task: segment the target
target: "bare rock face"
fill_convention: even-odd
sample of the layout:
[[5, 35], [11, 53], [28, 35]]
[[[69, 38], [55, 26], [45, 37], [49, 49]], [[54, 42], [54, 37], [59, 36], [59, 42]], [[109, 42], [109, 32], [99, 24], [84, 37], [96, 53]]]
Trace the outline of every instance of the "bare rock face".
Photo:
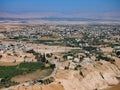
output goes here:
[[[52, 83], [47, 85], [39, 85], [23, 86], [16, 87], [12, 89], [9, 90], [97, 90], [95, 89], [101, 90], [105, 89], [112, 85], [115, 85], [119, 83], [119, 81], [116, 77], [120, 75], [120, 67], [119, 63], [120, 61], [116, 61], [118, 62], [113, 64], [112, 63], [104, 61], [95, 61], [97, 62], [93, 62], [88, 64], [83, 65], [81, 69], [79, 70], [57, 70], [57, 72], [55, 76], [56, 80], [56, 81]], [[55, 82], [61, 82], [56, 84]]]
[[[104, 61], [100, 61], [100, 62], [91, 63], [83, 66], [85, 68], [81, 69], [82, 75], [81, 75], [79, 70], [77, 71], [69, 70], [69, 72], [67, 71], [63, 71], [65, 72], [59, 71], [57, 72], [60, 74], [59, 72], [62, 72], [63, 77], [62, 75], [61, 79], [60, 76], [57, 80], [64, 86], [65, 90], [89, 90], [100, 89], [104, 89], [112, 85], [115, 85], [119, 83], [119, 80], [115, 77], [118, 75], [120, 75], [120, 72], [119, 67], [116, 66], [116, 64], [112, 64], [109, 62]], [[68, 78], [66, 79], [63, 78], [64, 74], [65, 76], [67, 72], [67, 74]], [[98, 64], [101, 63], [103, 64]]]

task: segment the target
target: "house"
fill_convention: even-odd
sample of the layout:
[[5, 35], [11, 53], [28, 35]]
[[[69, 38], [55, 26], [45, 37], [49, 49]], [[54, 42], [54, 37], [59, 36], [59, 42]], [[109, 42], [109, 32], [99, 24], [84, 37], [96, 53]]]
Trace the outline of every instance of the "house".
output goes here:
[[81, 62], [80, 61], [80, 59], [78, 58], [74, 58], [74, 60], [73, 61], [77, 63]]
[[73, 60], [73, 56], [67, 56], [67, 60]]

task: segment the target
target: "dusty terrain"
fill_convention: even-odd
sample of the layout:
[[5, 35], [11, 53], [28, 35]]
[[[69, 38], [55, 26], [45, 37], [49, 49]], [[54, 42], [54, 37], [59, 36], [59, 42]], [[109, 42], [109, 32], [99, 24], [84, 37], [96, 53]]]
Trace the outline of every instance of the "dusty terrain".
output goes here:
[[[64, 86], [65, 90], [88, 90], [101, 89], [110, 88], [110, 90], [120, 90], [120, 85], [118, 83], [120, 82], [116, 77], [120, 75], [120, 58], [114, 57], [115, 56], [111, 57], [115, 59], [115, 64], [110, 63], [110, 62], [103, 61], [103, 60], [95, 62], [94, 61], [90, 63], [83, 65], [83, 68], [79, 71], [78, 69], [78, 71], [72, 70], [58, 70], [56, 76], [56, 80], [60, 82]], [[112, 51], [113, 49], [109, 47], [105, 48], [102, 48], [103, 52], [107, 55], [109, 55]], [[83, 76], [80, 75], [80, 71], [81, 71], [83, 75]]]
[[[19, 86], [19, 89], [20, 90], [24, 90], [25, 88], [29, 90], [32, 88], [34, 89], [32, 90], [88, 90], [101, 89], [103, 90], [107, 88], [115, 88], [117, 87], [114, 86], [118, 84], [117, 88], [120, 88], [119, 87], [119, 83], [120, 81], [115, 77], [118, 77], [120, 74], [120, 59], [116, 57], [112, 57], [115, 59], [115, 63], [113, 64], [109, 62], [103, 60], [99, 61], [93, 61], [89, 63], [85, 64], [83, 64], [81, 69], [77, 70], [71, 70], [73, 69], [68, 70], [60, 69], [61, 65], [65, 63], [63, 62], [59, 63], [58, 65], [58, 69], [55, 75], [55, 80], [54, 84], [43, 85], [39, 85], [39, 83], [36, 87], [36, 85], [31, 86]], [[112, 49], [108, 47], [109, 48], [102, 48], [103, 52], [108, 55], [111, 53]], [[44, 46], [44, 52], [48, 47], [48, 51], [50, 47]], [[22, 79], [17, 77], [17, 80], [22, 82]], [[18, 88], [18, 87], [16, 87], [11, 90], [17, 90]], [[62, 84], [56, 84], [55, 82], [59, 82]], [[26, 80], [27, 79], [28, 81], [28, 78], [27, 77], [23, 78]], [[82, 72], [83, 75], [82, 76], [80, 72]], [[38, 88], [42, 88], [43, 89], [38, 89]], [[118, 89], [114, 89], [112, 90], [116, 90]], [[113, 86], [115, 87], [110, 87]], [[40, 48], [42, 48], [41, 46]], [[16, 79], [15, 77], [14, 79]]]
[[[33, 54], [25, 53], [21, 51], [17, 51], [19, 52], [8, 52], [0, 53], [0, 55], [2, 55], [1, 59], [0, 57], [0, 62], [21, 62], [25, 61], [29, 62], [32, 61], [36, 61], [35, 56]], [[25, 57], [26, 57], [26, 58], [25, 59]]]
[[[117, 88], [120, 88], [119, 87], [119, 83], [120, 81], [116, 78], [119, 74], [120, 76], [120, 59], [116, 57], [111, 57], [115, 59], [115, 64], [101, 60], [102, 61], [95, 61], [82, 65], [82, 69], [78, 70], [68, 70], [60, 69], [59, 64], [60, 66], [63, 65], [63, 67], [65, 63], [63, 61], [61, 65], [59, 62], [57, 72], [55, 76], [56, 81], [53, 83], [46, 85], [39, 85], [39, 84], [27, 86], [22, 86], [24, 85], [17, 86], [11, 89], [12, 90], [33, 90], [86, 90], [103, 89], [110, 88], [110, 87], [118, 84]], [[0, 63], [2, 65], [13, 65], [12, 61], [13, 63], [16, 59], [17, 61], [17, 62], [26, 60], [27, 61], [31, 61], [35, 60], [33, 55], [31, 54], [27, 54], [23, 52], [17, 52], [13, 54], [12, 52], [4, 52], [6, 53], [1, 53], [2, 57], [0, 59], [1, 62]], [[29, 49], [33, 49], [37, 52], [42, 53], [42, 54], [48, 52], [54, 53], [61, 52], [70, 51], [68, 50], [74, 49], [69, 47], [55, 46], [51, 46], [40, 44], [27, 44], [28, 48]], [[40, 74], [45, 71], [37, 71], [32, 74], [16, 76], [17, 77], [12, 78], [12, 80], [18, 82], [22, 83], [26, 81], [29, 81], [34, 80], [39, 78], [43, 78], [44, 77]], [[105, 48], [102, 48], [102, 50], [106, 55], [110, 55], [113, 49], [109, 47]], [[13, 43], [11, 42], [4, 42], [5, 44], [9, 43]], [[30, 58], [25, 59], [25, 55]], [[80, 74], [81, 71], [83, 75]], [[110, 89], [112, 89], [117, 87], [114, 87]], [[61, 83], [56, 83], [56, 82], [60, 82]], [[13, 55], [16, 54], [17, 56]], [[5, 63], [6, 62], [8, 63]], [[46, 76], [46, 73], [45, 74]]]
[[34, 80], [41, 79], [49, 75], [50, 73], [51, 75], [52, 69], [48, 69], [46, 70], [38, 70], [30, 74], [22, 75], [16, 76], [12, 78], [12, 82], [13, 81], [21, 83], [28, 81], [33, 81]]
[[[56, 82], [60, 82], [61, 84], [61, 85], [57, 83], [57, 84], [54, 84], [42, 85], [24, 86], [19, 86], [19, 90], [24, 90], [26, 88], [28, 90], [30, 90], [30, 88], [33, 88], [33, 90], [91, 90], [98, 89], [103, 90], [107, 88], [111, 88], [111, 86], [117, 85], [119, 82], [120, 81], [116, 78], [119, 74], [120, 76], [120, 64], [118, 63], [116, 63], [116, 65], [110, 63], [105, 61], [99, 61], [101, 62], [91, 63], [90, 63], [86, 65], [85, 64], [83, 69], [81, 69], [81, 70], [83, 74], [83, 76], [80, 75], [80, 71], [78, 70], [57, 70], [57, 72], [55, 76], [56, 80], [54, 83]], [[18, 89], [18, 87], [16, 87], [12, 89], [12, 90], [16, 90], [16, 88]], [[41, 88], [42, 86], [42, 89], [39, 89], [37, 88]], [[116, 87], [119, 88], [119, 85]], [[114, 90], [118, 90], [116, 89], [111, 89]], [[55, 86], [57, 85], [57, 89]], [[48, 89], [49, 87], [50, 85], [50, 89]], [[118, 67], [116, 66], [117, 64], [118, 66]], [[114, 86], [113, 88], [115, 88]]]
[[55, 53], [60, 52], [64, 52], [66, 51], [64, 50], [69, 51], [74, 48], [70, 47], [66, 47], [62, 46], [50, 46], [42, 44], [30, 44], [28, 45], [29, 49], [30, 49], [34, 48], [35, 50], [35, 51], [39, 52], [43, 54], [43, 53], [48, 52], [54, 53], [55, 51]]
[[27, 87], [25, 86], [19, 86], [12, 89], [8, 89], [11, 90], [64, 90], [64, 87], [59, 83], [52, 83], [48, 85], [32, 85]]
[[[19, 24], [20, 25], [16, 24], [0, 24], [0, 31], [3, 31], [10, 30], [8, 31], [13, 30], [19, 30], [23, 27]], [[8, 20], [8, 22], [9, 22], [9, 21]]]
[[[82, 72], [84, 76], [84, 77], [81, 76], [79, 71], [68, 70], [64, 71], [66, 70], [62, 70], [58, 71], [56, 75], [57, 81], [62, 82], [60, 83], [64, 86], [65, 90], [89, 90], [98, 89], [102, 89], [106, 88], [111, 85], [115, 85], [119, 83], [119, 80], [116, 79], [116, 76], [120, 74], [120, 69], [119, 71], [120, 65], [119, 63], [119, 68], [112, 64], [108, 62], [103, 61], [101, 62], [99, 62], [92, 64], [85, 65], [83, 70], [82, 71]], [[100, 64], [102, 63], [102, 65]]]
[[12, 63], [14, 62], [0, 62], [0, 66], [13, 66], [19, 64], [21, 62]]
[[119, 84], [117, 85], [116, 85], [108, 89], [105, 90], [120, 90], [120, 84]]

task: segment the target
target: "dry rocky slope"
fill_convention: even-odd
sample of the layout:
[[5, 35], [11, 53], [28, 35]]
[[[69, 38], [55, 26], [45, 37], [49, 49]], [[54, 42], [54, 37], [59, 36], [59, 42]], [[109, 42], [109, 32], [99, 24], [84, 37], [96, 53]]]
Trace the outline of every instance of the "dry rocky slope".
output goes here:
[[[46, 85], [40, 85], [24, 86], [20, 86], [9, 90], [19, 90], [17, 89], [22, 90], [103, 90], [113, 85], [117, 85], [119, 82], [120, 81], [116, 78], [120, 75], [120, 61], [118, 58], [115, 64], [111, 64], [110, 62], [103, 61], [99, 61], [93, 62], [83, 65], [83, 68], [79, 70], [58, 70], [55, 76], [56, 80], [56, 81], [50, 84]], [[83, 75], [80, 74], [80, 70], [81, 71]], [[61, 83], [58, 83], [59, 82]]]
[[90, 90], [103, 89], [107, 88], [112, 85], [115, 85], [119, 83], [119, 81], [116, 77], [120, 75], [120, 59], [116, 64], [112, 64], [108, 62], [104, 61], [97, 62], [93, 63], [90, 63], [86, 65], [84, 65], [84, 67], [81, 71], [83, 75], [83, 76], [80, 75], [80, 71], [75, 71], [71, 70], [67, 71], [61, 71], [60, 69], [56, 75], [58, 81], [63, 85], [65, 90]]
[[[116, 85], [120, 83], [120, 58], [119, 58], [112, 56], [113, 59], [115, 59], [115, 63], [111, 63], [103, 60], [98, 61], [90, 60], [92, 61], [85, 64], [82, 64], [82, 68], [81, 66], [78, 70], [67, 70], [59, 69], [59, 65], [58, 63], [58, 68], [56, 73], [55, 76], [55, 81], [53, 83], [46, 85], [37, 85], [39, 84], [35, 85], [25, 86], [14, 87], [13, 89], [11, 88], [10, 90], [105, 90], [105, 89], [110, 87], [114, 85]], [[108, 49], [106, 51], [106, 48], [104, 51], [105, 54], [110, 53], [112, 50], [109, 49], [110, 51], [108, 53]], [[60, 63], [62, 62], [57, 62]]]

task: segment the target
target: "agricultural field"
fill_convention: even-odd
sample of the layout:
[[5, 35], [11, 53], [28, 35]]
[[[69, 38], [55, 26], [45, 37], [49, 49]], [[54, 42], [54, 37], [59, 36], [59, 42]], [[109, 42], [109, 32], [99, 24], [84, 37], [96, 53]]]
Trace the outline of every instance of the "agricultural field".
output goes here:
[[[11, 80], [12, 78], [18, 76], [19, 75], [23, 76], [29, 74], [29, 75], [33, 73], [36, 74], [34, 73], [39, 71], [42, 72], [41, 74], [40, 72], [41, 77], [43, 73], [43, 75], [44, 77], [48, 76], [52, 73], [53, 69], [52, 64], [48, 64], [47, 67], [44, 63], [40, 62], [23, 62], [17, 65], [11, 66], [0, 66], [0, 78], [2, 78], [3, 79], [0, 84], [0, 87], [7, 87], [12, 85], [13, 84], [18, 84], [18, 82], [12, 81]], [[45, 72], [46, 71], [48, 72]]]

